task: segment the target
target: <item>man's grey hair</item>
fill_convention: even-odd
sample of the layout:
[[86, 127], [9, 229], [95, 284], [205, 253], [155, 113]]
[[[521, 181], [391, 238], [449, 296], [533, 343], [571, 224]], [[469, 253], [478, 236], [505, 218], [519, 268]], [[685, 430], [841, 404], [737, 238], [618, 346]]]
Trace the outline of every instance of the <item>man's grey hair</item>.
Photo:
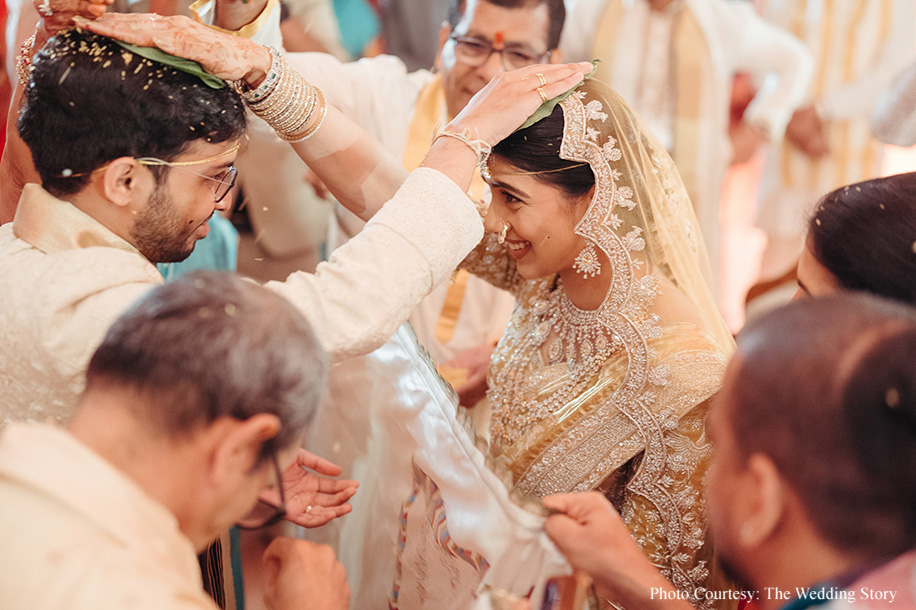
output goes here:
[[272, 413], [280, 419], [281, 428], [273, 444], [276, 448], [286, 447], [295, 442], [311, 419], [327, 384], [328, 359], [307, 320], [290, 302], [275, 293], [231, 273], [195, 271], [153, 290], [129, 309], [113, 325], [90, 361], [87, 373], [87, 391], [106, 385], [133, 390], [146, 399], [127, 405], [159, 429], [174, 436], [225, 416], [245, 420], [258, 413]]

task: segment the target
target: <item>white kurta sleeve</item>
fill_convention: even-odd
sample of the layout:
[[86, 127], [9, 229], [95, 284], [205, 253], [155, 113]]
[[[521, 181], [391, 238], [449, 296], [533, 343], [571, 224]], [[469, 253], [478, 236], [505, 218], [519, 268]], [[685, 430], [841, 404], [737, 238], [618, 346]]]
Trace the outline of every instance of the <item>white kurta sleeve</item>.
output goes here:
[[766, 127], [771, 135], [778, 137], [782, 135], [794, 111], [804, 100], [814, 69], [812, 58], [803, 43], [787, 32], [765, 20], [756, 13], [751, 3], [716, 0], [715, 5], [716, 30], [721, 39], [728, 60], [736, 72], [749, 72], [760, 88], [745, 113], [745, 119], [750, 123]]
[[890, 33], [879, 52], [875, 54], [875, 61], [870, 69], [863, 72], [863, 77], [847, 83], [828, 92], [820, 102], [825, 118], [832, 120], [843, 120], [868, 116], [872, 111], [879, 97], [887, 88], [895, 76], [907, 66], [913, 55], [914, 41], [914, 22], [916, 22], [916, 3], [912, 0], [893, 0]]
[[483, 236], [482, 222], [473, 203], [459, 187], [442, 173], [428, 168], [420, 168], [412, 172], [395, 196], [382, 207], [359, 234], [334, 251], [329, 261], [320, 264], [314, 274], [295, 272], [284, 282], [269, 282], [267, 286], [292, 301], [311, 322], [322, 344], [336, 361], [372, 351], [388, 339], [427, 293], [446, 278]]

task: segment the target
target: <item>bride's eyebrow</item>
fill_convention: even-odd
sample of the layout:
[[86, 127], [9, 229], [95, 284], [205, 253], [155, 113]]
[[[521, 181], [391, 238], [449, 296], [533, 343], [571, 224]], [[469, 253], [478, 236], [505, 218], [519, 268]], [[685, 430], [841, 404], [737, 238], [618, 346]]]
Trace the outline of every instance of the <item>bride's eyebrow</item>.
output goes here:
[[498, 188], [509, 192], [515, 196], [521, 199], [529, 199], [530, 195], [523, 191], [513, 186], [499, 181], [492, 178], [489, 182], [491, 188]]

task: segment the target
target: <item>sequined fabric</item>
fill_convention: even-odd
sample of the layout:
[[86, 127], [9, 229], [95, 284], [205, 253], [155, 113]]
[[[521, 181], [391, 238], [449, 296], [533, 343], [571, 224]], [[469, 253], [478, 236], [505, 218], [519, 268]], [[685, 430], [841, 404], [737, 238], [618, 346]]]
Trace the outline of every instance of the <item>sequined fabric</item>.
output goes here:
[[705, 540], [706, 516], [700, 493], [711, 452], [703, 430], [709, 401], [720, 385], [732, 343], [707, 288], [708, 266], [691, 205], [668, 155], [644, 129], [627, 105], [604, 85], [590, 81], [562, 103], [566, 127], [559, 156], [567, 160], [589, 163], [597, 181], [592, 202], [575, 229], [609, 259], [612, 280], [603, 304], [593, 312], [579, 309], [567, 298], [559, 276], [526, 281], [517, 274], [514, 261], [490, 235], [465, 261], [462, 266], [515, 293], [519, 302], [515, 314], [490, 363], [488, 397], [492, 413], [490, 453], [513, 474], [515, 489], [531, 496], [598, 489], [619, 500], [618, 509], [650, 560], [684, 591], [708, 585], [710, 550]]

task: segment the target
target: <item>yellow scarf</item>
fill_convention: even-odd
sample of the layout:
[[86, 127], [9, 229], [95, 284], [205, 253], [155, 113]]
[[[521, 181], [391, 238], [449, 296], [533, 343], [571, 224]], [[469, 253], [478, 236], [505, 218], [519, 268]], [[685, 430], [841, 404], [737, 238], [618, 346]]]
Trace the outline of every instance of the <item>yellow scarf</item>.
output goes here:
[[[437, 76], [420, 91], [412, 119], [402, 160], [406, 169], [411, 170], [419, 167], [429, 149], [431, 136], [444, 117], [445, 95], [441, 77]], [[445, 344], [453, 338], [468, 279], [468, 271], [458, 269], [453, 276], [436, 327], [435, 336], [440, 343]], [[469, 191], [469, 196], [476, 200], [482, 200], [486, 186], [479, 173], [475, 173]]]
[[[705, 75], [711, 74], [710, 51], [706, 37], [689, 6], [685, 5], [678, 13], [673, 30], [670, 52], [671, 62], [670, 72], [674, 84], [675, 108], [672, 124], [673, 138], [672, 156], [692, 201], [696, 202], [696, 195], [699, 191], [699, 133], [701, 126], [702, 105], [701, 94]], [[600, 19], [594, 40], [593, 57], [603, 59], [598, 65], [595, 78], [613, 86], [614, 46], [621, 23], [625, 15], [623, 0], [609, 0]]]

